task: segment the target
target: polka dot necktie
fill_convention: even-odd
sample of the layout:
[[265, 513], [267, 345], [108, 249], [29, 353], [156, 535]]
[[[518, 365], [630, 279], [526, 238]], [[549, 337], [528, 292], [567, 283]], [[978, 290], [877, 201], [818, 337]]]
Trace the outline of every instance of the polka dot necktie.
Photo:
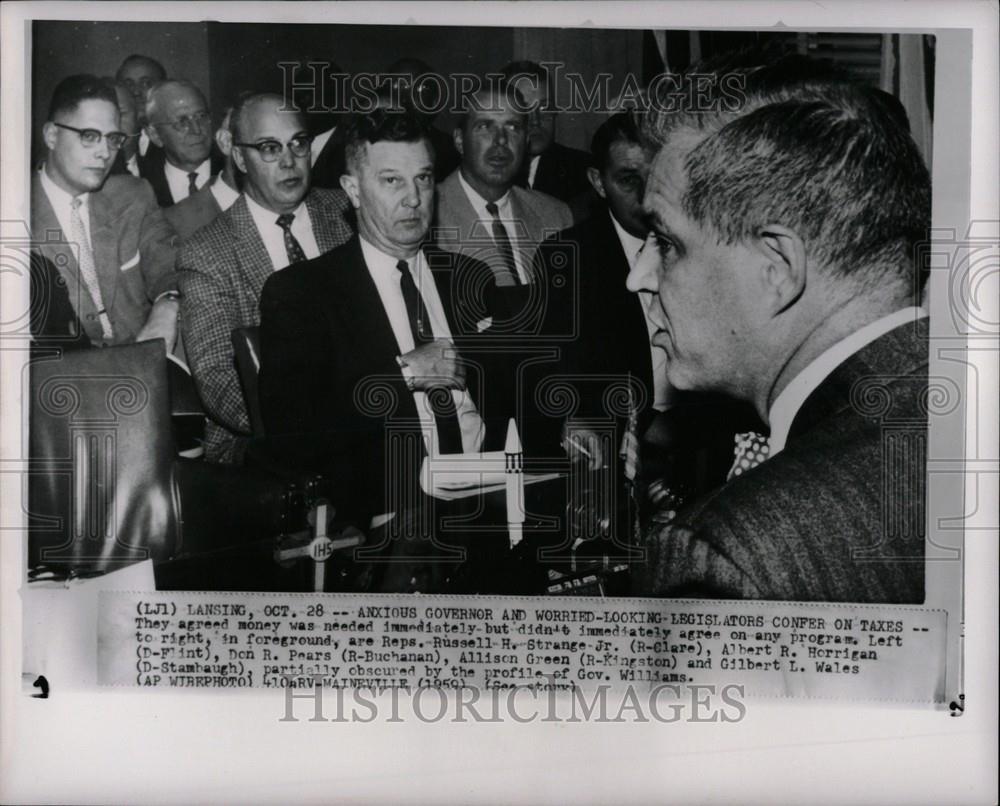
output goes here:
[[290, 265], [300, 262], [305, 261], [306, 257], [299, 243], [291, 231], [291, 226], [294, 219], [294, 214], [283, 214], [278, 217], [276, 222], [283, 231], [286, 252]]
[[755, 431], [735, 434], [734, 462], [727, 476], [727, 481], [742, 475], [763, 462], [769, 457], [770, 449], [768, 437]]

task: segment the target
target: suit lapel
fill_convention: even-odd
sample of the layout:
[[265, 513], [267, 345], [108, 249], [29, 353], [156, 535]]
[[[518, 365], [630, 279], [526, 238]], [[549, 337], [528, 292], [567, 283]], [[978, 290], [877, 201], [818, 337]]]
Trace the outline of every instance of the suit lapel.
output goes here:
[[258, 300], [264, 284], [274, 269], [265, 245], [247, 205], [246, 197], [241, 195], [230, 209], [231, 218], [235, 235], [235, 250], [239, 263], [247, 277], [250, 286]]
[[529, 282], [537, 282], [538, 278], [534, 276], [533, 265], [533, 259], [538, 244], [542, 239], [541, 221], [524, 199], [525, 191], [515, 186], [510, 189], [511, 197], [511, 209], [514, 222], [513, 226], [515, 234], [515, 247], [518, 251], [523, 269], [529, 278]]
[[96, 310], [80, 274], [75, 247], [69, 245], [69, 235], [63, 231], [37, 174], [32, 177], [32, 211], [31, 230], [39, 252], [51, 261], [66, 284], [67, 291], [73, 308], [88, 338], [98, 344], [104, 337], [96, 318]]
[[[99, 192], [91, 194], [89, 200], [92, 249], [104, 306], [107, 311], [112, 310], [117, 289], [117, 282], [120, 269], [119, 256], [117, 252], [117, 238], [115, 237], [113, 215], [108, 200]], [[123, 258], [127, 261], [134, 257], [130, 255]], [[141, 270], [136, 266], [135, 271]]]

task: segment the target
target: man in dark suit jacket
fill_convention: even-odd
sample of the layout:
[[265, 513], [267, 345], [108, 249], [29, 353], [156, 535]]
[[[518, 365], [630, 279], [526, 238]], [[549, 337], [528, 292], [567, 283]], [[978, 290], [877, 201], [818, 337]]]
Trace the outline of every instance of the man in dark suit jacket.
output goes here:
[[114, 89], [95, 76], [79, 75], [66, 78], [55, 90], [43, 134], [47, 152], [44, 167], [32, 177], [31, 228], [37, 252], [57, 270], [70, 298], [86, 344], [114, 345], [163, 337], [169, 353], [176, 340], [177, 292], [175, 235], [156, 205], [148, 183], [128, 175], [108, 177], [114, 154], [124, 141]]
[[502, 72], [513, 83], [530, 108], [528, 136], [528, 156], [519, 175], [519, 183], [525, 187], [551, 195], [570, 205], [576, 223], [587, 217], [592, 199], [591, 186], [588, 181], [587, 170], [590, 165], [589, 155], [583, 151], [560, 144], [555, 139], [557, 111], [551, 107], [555, 94], [547, 71], [537, 63], [529, 61], [517, 61], [506, 66]]
[[467, 297], [471, 290], [482, 295], [493, 279], [487, 266], [424, 244], [432, 214], [434, 197], [433, 160], [422, 125], [413, 115], [399, 111], [378, 110], [351, 121], [347, 136], [347, 174], [342, 182], [357, 212], [359, 235], [338, 249], [270, 277], [261, 300], [261, 348], [260, 399], [268, 442], [285, 464], [334, 477], [338, 511], [367, 523], [367, 516], [406, 508], [415, 501], [417, 474], [423, 456], [479, 451], [485, 446], [502, 447], [505, 421], [484, 404], [482, 373], [468, 372], [457, 354], [489, 313], [487, 296]]
[[753, 403], [770, 436], [740, 439], [730, 483], [676, 515], [661, 512], [648, 536], [649, 564], [636, 569], [636, 592], [661, 595], [825, 601], [919, 603], [924, 600], [925, 465], [927, 361], [925, 313], [914, 306], [922, 282], [914, 256], [930, 225], [930, 178], [913, 140], [880, 91], [833, 78], [801, 84], [797, 58], [747, 72], [742, 108], [711, 116], [683, 111], [651, 116], [646, 131], [659, 149], [648, 180], [645, 201], [660, 252], [640, 261], [627, 280], [631, 288], [657, 292], [663, 326], [653, 339], [666, 350], [669, 381], [678, 388], [718, 391]]
[[181, 243], [189, 239], [191, 235], [210, 223], [220, 214], [231, 207], [238, 200], [240, 181], [232, 157], [232, 137], [230, 126], [232, 110], [228, 109], [215, 136], [215, 144], [225, 160], [222, 170], [213, 177], [211, 181], [192, 195], [171, 206], [164, 208], [164, 215], [176, 232]]
[[224, 166], [225, 157], [213, 147], [211, 117], [204, 95], [194, 84], [181, 80], [165, 80], [154, 85], [146, 94], [145, 114], [146, 118], [145, 132], [158, 150], [148, 152], [139, 162], [140, 174], [151, 183], [160, 207], [168, 207], [192, 195], [207, 185]]
[[234, 329], [259, 325], [259, 296], [268, 277], [292, 263], [321, 254], [347, 241], [353, 232], [343, 217], [349, 205], [343, 191], [310, 190], [309, 139], [300, 113], [279, 111], [284, 103], [279, 95], [261, 93], [245, 96], [233, 111], [233, 158], [243, 177], [244, 193], [231, 207], [193, 235], [182, 247], [177, 264], [182, 294], [184, 344], [193, 375], [208, 417], [204, 449], [206, 460], [225, 463], [242, 463], [249, 443], [250, 422], [234, 360], [231, 334]]

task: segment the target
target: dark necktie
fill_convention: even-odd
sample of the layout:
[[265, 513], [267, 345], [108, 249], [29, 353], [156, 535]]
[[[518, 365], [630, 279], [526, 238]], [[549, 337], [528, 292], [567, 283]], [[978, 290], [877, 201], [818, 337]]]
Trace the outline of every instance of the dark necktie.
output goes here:
[[191, 172], [187, 174], [189, 180], [188, 191], [189, 196], [194, 195], [198, 191], [197, 180], [198, 176], [196, 172]]
[[511, 275], [515, 285], [523, 285], [517, 270], [512, 247], [506, 229], [500, 220], [497, 205], [491, 202], [486, 204], [486, 208], [492, 217], [492, 229], [493, 239], [502, 259], [504, 266]]
[[[426, 397], [434, 414], [438, 438], [439, 454], [451, 454], [463, 452], [460, 426], [451, 390], [444, 387], [436, 387], [426, 390]], [[400, 283], [415, 348], [433, 341], [433, 335], [425, 324], [423, 318], [426, 312], [410, 271], [407, 261], [401, 260], [395, 265], [400, 273]]]
[[280, 214], [276, 222], [283, 231], [285, 249], [290, 265], [307, 260], [301, 246], [291, 231], [291, 226], [294, 219], [294, 214]]

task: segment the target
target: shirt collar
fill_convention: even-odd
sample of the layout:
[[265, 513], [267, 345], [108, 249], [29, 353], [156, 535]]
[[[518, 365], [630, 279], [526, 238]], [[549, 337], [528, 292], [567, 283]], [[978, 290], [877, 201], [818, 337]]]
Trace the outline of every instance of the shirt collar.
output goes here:
[[[484, 219], [491, 219], [492, 217], [486, 208], [488, 202], [476, 191], [467, 183], [460, 168], [458, 174], [459, 181], [462, 187], [479, 218]], [[504, 217], [510, 217], [506, 214], [509, 208], [510, 198], [510, 189], [503, 196], [494, 203]]]
[[[164, 159], [164, 169], [167, 174], [172, 174], [179, 179], [182, 178], [186, 181], [190, 172], [173, 165], [169, 160]], [[209, 174], [210, 170], [210, 159], [207, 159], [196, 168], [194, 172], [198, 175], [199, 179]]]
[[878, 338], [899, 326], [926, 317], [928, 313], [919, 307], [907, 307], [879, 319], [856, 331], [827, 349], [802, 370], [782, 391], [774, 401], [769, 412], [770, 434], [770, 457], [783, 450], [793, 421], [801, 407], [814, 390], [845, 360]]
[[628, 262], [629, 267], [632, 268], [635, 262], [637, 254], [643, 247], [645, 243], [645, 239], [640, 239], [623, 229], [609, 208], [608, 212]]
[[[400, 259], [385, 253], [372, 244], [363, 237], [359, 236], [363, 256], [370, 271], [380, 273], [394, 278], [398, 273], [397, 265]], [[407, 260], [411, 273], [414, 277], [418, 274], [421, 252], [419, 251]]]
[[[211, 190], [219, 206], [222, 211], [229, 209], [239, 196], [239, 192], [232, 188], [223, 178], [221, 173], [216, 176], [211, 185]], [[250, 201], [248, 196], [248, 203]]]
[[[268, 231], [268, 228], [277, 227], [277, 219], [279, 214], [265, 208], [253, 200], [248, 194], [244, 193], [248, 209], [258, 229], [262, 233]], [[303, 213], [305, 210], [305, 199], [300, 204], [292, 213], [295, 217], [293, 224], [303, 220]]]
[[42, 186], [54, 208], [57, 205], [70, 208], [74, 198], [79, 198], [81, 201], [81, 207], [86, 207], [89, 200], [89, 192], [75, 196], [57, 185], [48, 174], [46, 166], [44, 164], [39, 172]]

